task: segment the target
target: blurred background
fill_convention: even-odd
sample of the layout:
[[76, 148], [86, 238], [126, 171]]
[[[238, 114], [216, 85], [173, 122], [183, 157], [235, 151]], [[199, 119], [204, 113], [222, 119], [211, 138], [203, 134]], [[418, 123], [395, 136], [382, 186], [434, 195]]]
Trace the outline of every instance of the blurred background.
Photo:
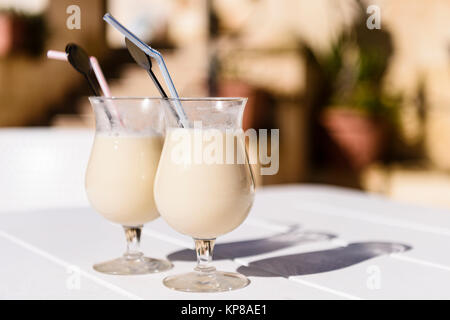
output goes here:
[[[87, 97], [91, 93], [84, 79], [66, 63], [47, 59], [46, 50], [64, 50], [66, 43], [75, 42], [97, 57], [115, 96], [158, 96], [156, 89], [146, 73], [134, 63], [125, 48], [122, 36], [101, 20], [105, 12], [109, 12], [136, 34], [162, 53], [180, 95], [187, 97], [214, 96], [249, 96], [244, 122], [245, 128], [280, 128], [280, 168], [277, 175], [258, 177], [259, 184], [316, 183], [344, 186], [381, 194], [391, 198], [412, 203], [450, 208], [450, 29], [450, 0], [178, 0], [0, 0], [0, 127], [94, 128], [93, 116]], [[366, 24], [372, 14], [367, 12], [368, 5], [377, 5], [381, 10], [381, 29], [369, 29]], [[73, 12], [67, 10], [72, 4], [80, 7], [80, 29], [70, 29], [67, 24]], [[161, 80], [158, 68], [152, 68]]]

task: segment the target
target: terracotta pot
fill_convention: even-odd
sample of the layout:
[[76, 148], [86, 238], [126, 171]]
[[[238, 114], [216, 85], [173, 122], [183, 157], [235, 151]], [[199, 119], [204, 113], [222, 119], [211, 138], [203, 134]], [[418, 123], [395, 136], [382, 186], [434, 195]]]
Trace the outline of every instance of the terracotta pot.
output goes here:
[[6, 13], [0, 13], [0, 57], [8, 55], [11, 51], [13, 47], [13, 19], [11, 15]]
[[370, 117], [362, 113], [355, 110], [343, 108], [331, 108], [322, 113], [320, 121], [341, 154], [345, 159], [348, 165], [353, 169], [360, 170], [379, 159], [386, 146], [387, 127], [386, 122], [381, 119]]
[[245, 83], [237, 81], [219, 81], [217, 91], [218, 96], [227, 97], [247, 97], [248, 99], [244, 113], [243, 120], [243, 130], [253, 127], [253, 120], [255, 113], [255, 107], [254, 103], [256, 94], [254, 89], [249, 85]]
[[273, 118], [273, 110], [271, 101], [267, 94], [244, 82], [227, 80], [229, 81], [222, 80], [218, 82], [217, 92], [217, 96], [228, 97], [247, 97], [248, 99], [243, 118], [243, 129], [253, 128], [257, 129], [262, 128], [269, 128]]

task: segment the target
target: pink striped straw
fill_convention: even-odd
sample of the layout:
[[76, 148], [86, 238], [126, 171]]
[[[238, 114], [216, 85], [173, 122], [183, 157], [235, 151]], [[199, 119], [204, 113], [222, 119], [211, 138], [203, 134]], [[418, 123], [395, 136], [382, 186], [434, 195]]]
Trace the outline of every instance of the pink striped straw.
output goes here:
[[[97, 59], [93, 56], [91, 56], [90, 61], [92, 68], [105, 97], [111, 97], [111, 93], [103, 73]], [[47, 58], [52, 59], [64, 61], [68, 61], [67, 54], [68, 53], [60, 51], [52, 50], [47, 51]], [[116, 116], [119, 120], [122, 125], [123, 125], [122, 119], [120, 118], [116, 109], [112, 108]]]
[[90, 56], [90, 62], [93, 69], [95, 75], [103, 92], [106, 97], [111, 97], [111, 93], [103, 73], [97, 60], [94, 56]]
[[[110, 97], [112, 95], [111, 94], [110, 90], [103, 73], [97, 60], [95, 57], [91, 56], [90, 58], [90, 62], [98, 82], [103, 92], [106, 97]], [[68, 60], [67, 55], [67, 53], [60, 51], [53, 50], [49, 50], [47, 53], [48, 58], [57, 60], [66, 61]]]
[[47, 56], [48, 58], [57, 60], [66, 61], [68, 60], [67, 55], [67, 53], [59, 51], [54, 50], [50, 50], [47, 52]]
[[[108, 85], [105, 78], [97, 59], [93, 56], [90, 57], [90, 62], [93, 69], [95, 75], [103, 92], [106, 97], [111, 97], [111, 93]], [[113, 105], [112, 109], [117, 119], [119, 119], [120, 123], [124, 125], [122, 120], [119, 116], [117, 109]]]

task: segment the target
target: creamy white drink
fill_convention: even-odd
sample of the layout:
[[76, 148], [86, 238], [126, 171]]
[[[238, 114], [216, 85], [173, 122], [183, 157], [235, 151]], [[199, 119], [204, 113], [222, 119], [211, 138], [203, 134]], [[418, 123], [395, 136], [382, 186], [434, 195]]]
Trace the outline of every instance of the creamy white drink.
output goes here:
[[[222, 131], [208, 132], [209, 129], [177, 129], [168, 130], [155, 180], [155, 201], [161, 215], [169, 225], [179, 232], [200, 239], [211, 239], [231, 231], [240, 225], [246, 218], [253, 203], [254, 193], [253, 177], [247, 162], [244, 143], [232, 134]], [[243, 163], [226, 163], [226, 153], [216, 158], [218, 163], [196, 158], [195, 153], [202, 155], [213, 149], [210, 142], [200, 140], [201, 151], [195, 149], [196, 139], [209, 134], [221, 138], [223, 142], [216, 150], [225, 150], [226, 139], [236, 143], [233, 150], [245, 155]], [[181, 150], [189, 151], [191, 158], [180, 159]], [[180, 133], [187, 139], [180, 139]]]
[[109, 220], [127, 226], [138, 226], [155, 219], [159, 216], [154, 202], [153, 191], [154, 179], [160, 157], [162, 145], [162, 137], [154, 135], [119, 135], [112, 133], [97, 133], [86, 173], [86, 189], [88, 198], [93, 208]]

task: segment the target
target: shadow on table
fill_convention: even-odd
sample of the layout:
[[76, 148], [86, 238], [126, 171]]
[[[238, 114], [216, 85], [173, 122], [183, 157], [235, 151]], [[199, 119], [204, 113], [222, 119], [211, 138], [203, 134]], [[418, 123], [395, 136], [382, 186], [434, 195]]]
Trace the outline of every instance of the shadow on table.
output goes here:
[[[229, 259], [251, 256], [267, 253], [286, 248], [292, 246], [312, 242], [327, 241], [336, 237], [335, 235], [329, 233], [308, 231], [299, 230], [299, 226], [295, 225], [290, 228], [287, 232], [282, 233], [266, 238], [250, 240], [216, 244], [214, 248], [214, 260]], [[184, 249], [170, 254], [166, 257], [172, 261], [196, 261], [195, 251], [191, 249]]]
[[325, 250], [273, 257], [252, 262], [247, 266], [239, 267], [237, 271], [247, 276], [272, 277], [277, 277], [281, 276], [285, 277], [314, 274], [332, 271], [351, 266], [356, 264], [382, 255], [403, 252], [411, 249], [412, 247], [403, 244], [384, 242], [360, 242], [356, 243], [351, 243], [345, 247], [341, 247]]

